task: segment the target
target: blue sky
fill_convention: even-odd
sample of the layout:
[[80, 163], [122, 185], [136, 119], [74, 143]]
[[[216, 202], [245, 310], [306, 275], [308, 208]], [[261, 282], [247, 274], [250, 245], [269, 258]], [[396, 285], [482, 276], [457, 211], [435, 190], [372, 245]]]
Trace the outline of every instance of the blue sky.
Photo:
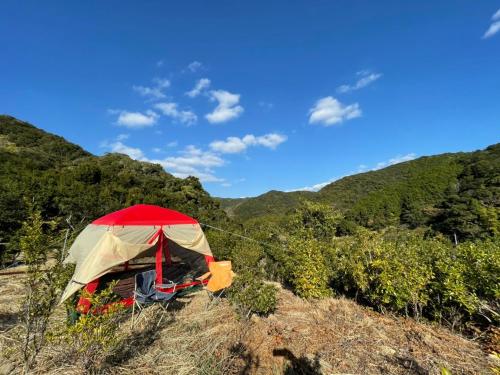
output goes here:
[[97, 155], [112, 151], [125, 152], [135, 159], [159, 162], [169, 172], [181, 177], [194, 173], [212, 195], [227, 197], [252, 196], [271, 190], [317, 189], [322, 184], [345, 175], [377, 168], [428, 154], [481, 149], [500, 140], [500, 1], [492, 1], [263, 1], [86, 1], [74, 2], [3, 0], [0, 9], [0, 112], [17, 117], [78, 144]]

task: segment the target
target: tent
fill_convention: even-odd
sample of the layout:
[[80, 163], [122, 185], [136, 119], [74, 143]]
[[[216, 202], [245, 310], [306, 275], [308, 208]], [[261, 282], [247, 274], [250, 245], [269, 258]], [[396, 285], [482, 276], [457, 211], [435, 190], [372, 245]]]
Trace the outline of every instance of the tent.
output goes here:
[[[198, 222], [194, 219], [176, 211], [152, 205], [138, 204], [106, 215], [92, 222], [79, 234], [69, 250], [65, 263], [74, 263], [76, 267], [74, 273], [63, 294], [61, 302], [65, 301], [83, 287], [92, 294], [99, 286], [100, 282], [107, 278], [118, 279], [122, 284], [122, 296], [124, 305], [133, 305], [131, 282], [135, 273], [154, 268], [156, 272], [156, 284], [163, 284], [164, 277], [172, 278], [169, 274], [178, 277], [189, 273], [192, 277], [186, 281], [178, 284], [177, 290], [202, 283], [195, 280], [196, 274], [202, 274], [208, 270], [208, 264], [214, 260], [209, 244]], [[79, 308], [84, 311], [90, 307], [88, 300], [80, 297]]]

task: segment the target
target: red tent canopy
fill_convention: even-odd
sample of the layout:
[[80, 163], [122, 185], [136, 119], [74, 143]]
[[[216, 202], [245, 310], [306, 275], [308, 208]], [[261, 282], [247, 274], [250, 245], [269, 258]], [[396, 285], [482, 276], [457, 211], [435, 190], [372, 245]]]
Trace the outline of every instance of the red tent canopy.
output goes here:
[[195, 224], [199, 223], [195, 219], [176, 211], [153, 205], [138, 204], [106, 215], [92, 222], [92, 224], [99, 225], [121, 225], [125, 226], [130, 225], [167, 225], [190, 224]]
[[[92, 226], [102, 226], [133, 227], [128, 229], [128, 233], [134, 232], [141, 241], [137, 243], [142, 246], [146, 240], [152, 246], [156, 246], [155, 258], [156, 284], [160, 285], [164, 283], [163, 274], [163, 265], [172, 266], [172, 259], [168, 241], [181, 241], [175, 246], [198, 253], [203, 256], [207, 265], [214, 260], [207, 242], [197, 220], [177, 211], [153, 205], [138, 204], [133, 206], [113, 212], [93, 221], [84, 231], [86, 235], [81, 233], [70, 250], [70, 256], [73, 248], [80, 250], [85, 247], [87, 237], [104, 235], [102, 231], [93, 231]], [[194, 280], [186, 283], [177, 284], [173, 290], [179, 290], [193, 286], [206, 284], [207, 281]], [[93, 293], [99, 284], [99, 277], [91, 281], [85, 280], [85, 288], [89, 293]], [[90, 307], [90, 301], [82, 296], [77, 304], [82, 311], [87, 312]], [[174, 229], [176, 225], [190, 225], [187, 231], [183, 227], [177, 235]], [[122, 301], [127, 306], [133, 304], [133, 296]], [[113, 235], [119, 239], [119, 235], [123, 233], [123, 228], [112, 228], [118, 230]], [[112, 267], [99, 273], [100, 274], [111, 273]], [[97, 246], [101, 242], [91, 240], [92, 246]], [[73, 287], [68, 295], [75, 293], [78, 288]], [[124, 270], [128, 270], [128, 260], [124, 262]], [[164, 288], [160, 291], [171, 292], [168, 288]], [[142, 228], [138, 226], [153, 227], [157, 228]], [[75, 245], [80, 238], [80, 245]], [[126, 243], [130, 246], [136, 243]], [[103, 246], [102, 252], [107, 251]], [[73, 279], [67, 288], [72, 285]], [[156, 245], [152, 245], [156, 239]]]

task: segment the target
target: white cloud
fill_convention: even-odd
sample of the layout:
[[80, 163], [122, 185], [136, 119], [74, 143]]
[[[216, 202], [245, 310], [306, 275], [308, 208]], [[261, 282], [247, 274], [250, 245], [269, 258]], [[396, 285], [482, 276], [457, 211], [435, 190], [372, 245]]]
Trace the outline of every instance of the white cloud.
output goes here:
[[492, 21], [500, 20], [500, 9], [498, 9], [492, 17]]
[[145, 86], [135, 85], [132, 87], [135, 92], [144, 97], [146, 97], [152, 100], [157, 100], [165, 98], [166, 94], [164, 93], [164, 89], [170, 87], [170, 82], [168, 79], [158, 78], [153, 79], [154, 86], [149, 87]]
[[163, 89], [163, 88], [167, 88], [170, 87], [171, 83], [170, 80], [163, 78], [156, 77], [152, 80], [156, 85], [156, 86]]
[[361, 77], [352, 85], [345, 84], [338, 87], [337, 90], [340, 93], [345, 93], [363, 88], [369, 85], [379, 79], [383, 75], [380, 73], [372, 73], [368, 71], [361, 71], [356, 74]]
[[403, 162], [413, 160], [417, 157], [415, 153], [409, 153], [405, 155], [398, 155], [386, 161], [378, 162], [374, 167], [370, 168], [363, 164], [358, 166], [357, 170], [348, 173], [339, 177], [335, 177], [327, 181], [323, 182], [310, 186], [306, 186], [298, 189], [288, 190], [288, 192], [295, 191], [318, 191], [327, 185], [340, 179], [347, 176], [370, 171], [374, 171], [393, 165]]
[[197, 121], [197, 116], [194, 112], [187, 110], [179, 110], [177, 103], [169, 102], [164, 102], [162, 103], [158, 103], [153, 106], [166, 116], [170, 117], [176, 121], [189, 126], [195, 124]]
[[159, 68], [163, 66], [164, 64], [164, 60], [159, 60], [156, 62], [156, 66]]
[[496, 34], [500, 31], [500, 21], [499, 21], [492, 23], [488, 29], [484, 34], [482, 38], [485, 39], [489, 38]]
[[156, 123], [159, 116], [153, 111], [149, 110], [144, 113], [140, 112], [118, 111], [119, 115], [116, 123], [120, 126], [122, 126], [133, 129], [136, 129], [153, 126]]
[[[255, 137], [251, 136], [253, 137], [252, 141], [253, 141], [255, 145], [260, 145], [271, 149], [275, 149], [278, 145], [286, 141], [287, 137], [283, 135], [275, 133], [270, 133], [263, 136]], [[244, 141], [245, 139], [250, 136], [248, 136], [244, 137]]]
[[128, 134], [120, 134], [115, 138], [119, 141], [125, 140], [129, 138], [130, 135]]
[[[185, 178], [189, 176], [194, 176], [199, 178], [203, 182], [224, 182], [224, 179], [215, 176], [214, 169], [222, 166], [226, 163], [221, 157], [210, 151], [204, 151], [191, 145], [186, 147], [178, 156], [171, 156], [161, 159], [149, 159], [140, 148], [131, 147], [119, 141], [115, 141], [110, 143], [104, 142], [100, 145], [112, 152], [125, 154], [135, 160], [159, 164], [168, 172], [179, 178]], [[152, 150], [155, 152], [162, 151], [158, 148]]]
[[109, 144], [105, 143], [104, 144], [103, 146], [109, 148], [111, 152], [122, 153], [120, 154], [125, 154], [136, 160], [145, 161], [145, 156], [141, 149], [128, 146], [119, 141], [114, 142]]
[[234, 94], [224, 90], [214, 90], [210, 92], [210, 97], [212, 101], [217, 101], [218, 103], [217, 107], [210, 113], [205, 116], [207, 120], [211, 123], [221, 123], [229, 121], [238, 117], [243, 113], [244, 109], [240, 104], [239, 106], [240, 94]]
[[311, 191], [316, 192], [320, 190], [327, 185], [339, 179], [340, 178], [334, 178], [325, 182], [319, 183], [311, 186], [307, 186], [300, 188], [296, 189], [288, 190], [285, 192], [302, 191]]
[[152, 151], [156, 153], [160, 153], [162, 151], [161, 148], [155, 147], [151, 149], [153, 150]]
[[192, 145], [188, 146], [182, 151], [180, 156], [173, 156], [158, 160], [151, 161], [160, 164], [164, 167], [167, 172], [171, 173], [175, 176], [181, 178], [185, 178], [189, 176], [194, 176], [199, 178], [203, 182], [222, 182], [224, 180], [215, 176], [213, 169], [224, 165], [225, 161], [219, 156], [209, 151], [204, 151]]
[[233, 185], [231, 183], [225, 182], [220, 185], [223, 187], [230, 187]]
[[318, 123], [326, 126], [330, 126], [339, 123], [341, 123], [345, 120], [353, 119], [361, 116], [362, 112], [358, 103], [356, 103], [349, 105], [344, 105], [331, 96], [329, 96], [318, 100], [308, 113], [310, 114], [309, 121], [310, 124]]
[[415, 153], [408, 153], [410, 154], [402, 155], [397, 155], [397, 156], [386, 161], [380, 162], [373, 168], [370, 170], [378, 170], [389, 166], [407, 161], [413, 160], [417, 157]]
[[241, 139], [237, 137], [229, 137], [224, 141], [214, 141], [210, 144], [210, 148], [215, 151], [223, 153], [238, 153], [243, 151], [247, 148], [247, 144]]
[[261, 136], [247, 135], [242, 138], [234, 137], [229, 137], [224, 141], [219, 140], [210, 143], [210, 148], [215, 151], [222, 153], [240, 153], [244, 151], [251, 146], [261, 146], [266, 147], [271, 149], [275, 149], [278, 145], [286, 141], [287, 137], [283, 135], [275, 133], [271, 133]]
[[192, 98], [196, 97], [206, 90], [210, 86], [211, 82], [210, 79], [206, 78], [201, 78], [201, 79], [197, 81], [194, 88], [186, 93], [186, 95]]
[[133, 85], [133, 90], [143, 97], [148, 97], [154, 99], [161, 99], [166, 97], [166, 96], [162, 91], [162, 90], [156, 87], [137, 86]]
[[203, 64], [201, 62], [197, 61], [194, 61], [190, 63], [187, 68], [193, 73], [203, 68]]
[[168, 147], [170, 148], [177, 147], [178, 143], [177, 141], [172, 141], [168, 143], [167, 146]]
[[491, 18], [492, 22], [489, 27], [487, 31], [483, 34], [482, 39], [486, 39], [491, 37], [498, 33], [500, 30], [500, 9], [498, 9], [493, 15]]
[[270, 102], [261, 101], [257, 104], [265, 111], [269, 111], [273, 109], [274, 105], [274, 104]]

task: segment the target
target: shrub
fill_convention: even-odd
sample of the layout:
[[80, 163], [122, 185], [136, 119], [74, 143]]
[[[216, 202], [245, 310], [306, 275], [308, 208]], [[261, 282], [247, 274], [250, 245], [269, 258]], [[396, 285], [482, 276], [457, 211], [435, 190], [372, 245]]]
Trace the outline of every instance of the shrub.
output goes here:
[[[35, 208], [34, 204], [27, 202], [28, 212], [28, 219], [24, 222], [20, 231], [19, 247], [27, 268], [25, 285], [26, 293], [21, 314], [21, 319], [23, 330], [22, 339], [22, 349], [24, 364], [24, 373], [28, 373], [34, 364], [36, 358], [45, 343], [49, 319], [58, 302], [61, 293], [69, 277], [67, 269], [62, 263], [61, 248], [51, 249], [51, 244], [54, 239], [48, 232], [53, 228], [53, 223], [44, 221], [39, 210]], [[49, 253], [54, 259], [49, 260]]]
[[290, 251], [287, 267], [288, 271], [288, 276], [287, 280], [293, 288], [294, 293], [301, 297], [306, 299], [327, 297], [331, 295], [331, 290], [328, 285], [329, 277], [330, 273], [326, 265], [322, 252], [322, 244], [311, 236], [310, 232], [305, 231], [289, 238], [288, 246]]
[[228, 297], [242, 315], [248, 315], [252, 313], [263, 315], [267, 315], [275, 310], [277, 301], [277, 288], [273, 285], [267, 284], [257, 275], [249, 271], [243, 271], [236, 276], [232, 285], [228, 291]]
[[77, 363], [82, 369], [91, 373], [98, 372], [104, 363], [114, 352], [119, 346], [121, 342], [119, 334], [119, 329], [125, 307], [119, 303], [115, 303], [116, 297], [112, 291], [115, 284], [111, 283], [106, 289], [92, 294], [82, 291], [81, 295], [90, 301], [92, 308], [89, 313], [80, 315], [77, 321], [73, 324], [69, 324], [60, 332], [54, 335], [60, 343], [65, 345], [66, 351], [66, 359]]
[[433, 251], [433, 261], [436, 277], [431, 286], [434, 300], [430, 309], [433, 317], [440, 321], [444, 320], [454, 327], [468, 321], [484, 322], [488, 324], [492, 322], [498, 322], [500, 318], [500, 313], [495, 303], [500, 296], [500, 285], [499, 281], [500, 269], [500, 238], [496, 237], [486, 241], [478, 242], [466, 242], [455, 247], [450, 245], [441, 248], [439, 252]]
[[292, 233], [305, 231], [309, 232], [312, 237], [318, 240], [329, 240], [336, 235], [339, 225], [343, 218], [341, 214], [333, 210], [331, 206], [323, 204], [308, 201], [304, 201], [301, 207], [294, 212], [289, 219], [287, 226], [288, 227], [288, 231]]
[[332, 285], [336, 290], [353, 295], [382, 311], [387, 310], [409, 314], [415, 317], [425, 316], [447, 324], [454, 328], [462, 328], [464, 323], [472, 322], [489, 324], [498, 320], [499, 316], [495, 302], [500, 294], [498, 279], [500, 272], [500, 242], [497, 237], [487, 241], [463, 243], [458, 246], [453, 246], [450, 241], [443, 238], [426, 238], [425, 233], [420, 231], [390, 230], [376, 232], [360, 229], [356, 235], [333, 239], [331, 246], [325, 247], [324, 256], [332, 275]]

